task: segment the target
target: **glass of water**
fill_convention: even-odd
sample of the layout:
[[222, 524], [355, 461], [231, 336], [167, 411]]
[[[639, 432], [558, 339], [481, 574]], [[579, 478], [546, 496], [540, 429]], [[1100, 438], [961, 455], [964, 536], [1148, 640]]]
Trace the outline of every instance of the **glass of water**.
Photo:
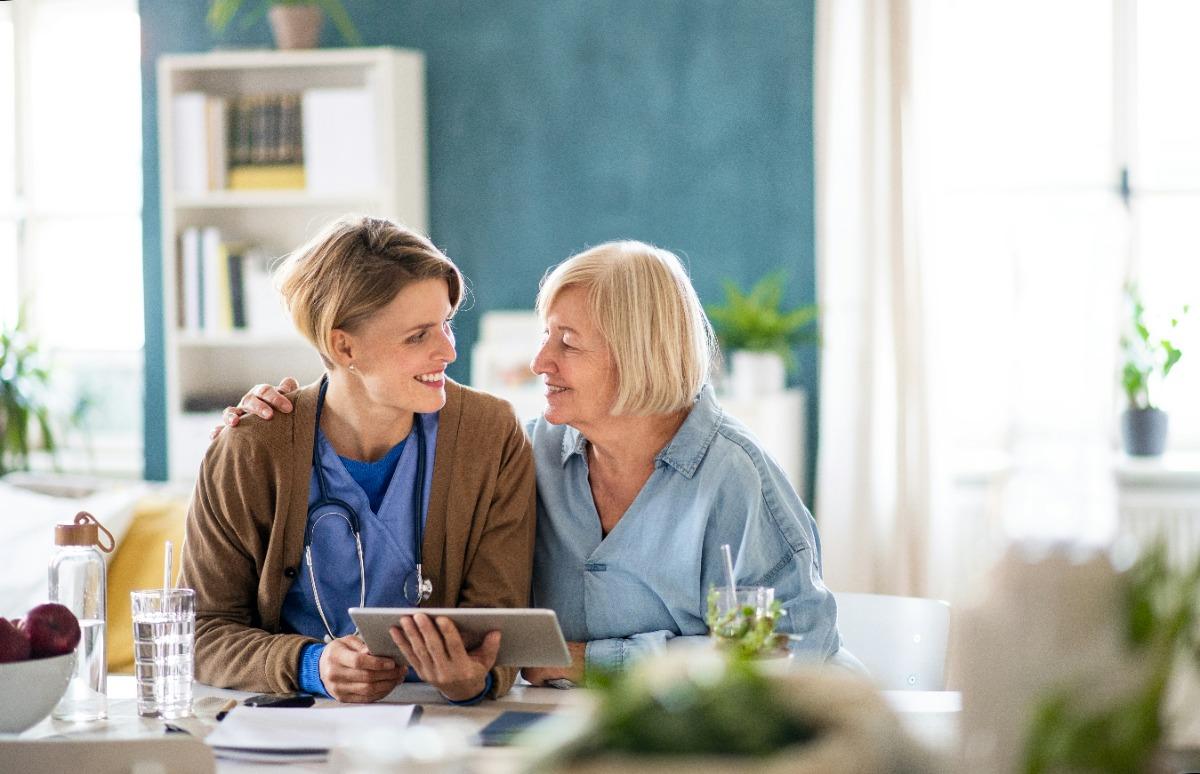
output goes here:
[[159, 589], [131, 591], [133, 635], [138, 714], [143, 717], [180, 718], [191, 714], [194, 666], [195, 592], [191, 589]]

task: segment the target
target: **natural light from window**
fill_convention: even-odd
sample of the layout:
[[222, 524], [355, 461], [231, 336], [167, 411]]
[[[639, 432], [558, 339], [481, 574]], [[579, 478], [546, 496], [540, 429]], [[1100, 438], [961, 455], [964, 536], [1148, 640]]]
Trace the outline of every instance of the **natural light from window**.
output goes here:
[[[919, 242], [927, 257], [938, 421], [949, 457], [969, 475], [979, 460], [1001, 460], [1007, 479], [1003, 519], [1008, 535], [1103, 540], [1114, 526], [1112, 463], [1123, 401], [1118, 382], [1118, 339], [1123, 318], [1121, 287], [1126, 277], [1136, 277], [1152, 315], [1200, 301], [1200, 104], [1180, 97], [1180, 85], [1200, 67], [1200, 53], [1188, 33], [1200, 22], [1200, 5], [1186, 0], [1142, 0], [1136, 4], [1138, 31], [1134, 57], [1119, 56], [1132, 43], [1125, 25], [1113, 21], [1123, 6], [1082, 0], [947, 3], [932, 0], [918, 4], [914, 102], [920, 158]], [[1171, 417], [1170, 449], [1200, 449], [1200, 352], [1192, 347], [1160, 395]], [[1129, 170], [1133, 196], [1128, 210], [1119, 195], [1122, 167]]]
[[[58, 462], [68, 469], [137, 473], [141, 466], [141, 415], [143, 326], [141, 232], [141, 128], [140, 33], [136, 0], [29, 0], [4, 5], [0, 22], [0, 100], [12, 108], [0, 112], [0, 319], [12, 323], [23, 306], [32, 332], [49, 358], [60, 442], [66, 447]], [[70, 425], [65, 419], [82, 406], [90, 406], [81, 423]]]

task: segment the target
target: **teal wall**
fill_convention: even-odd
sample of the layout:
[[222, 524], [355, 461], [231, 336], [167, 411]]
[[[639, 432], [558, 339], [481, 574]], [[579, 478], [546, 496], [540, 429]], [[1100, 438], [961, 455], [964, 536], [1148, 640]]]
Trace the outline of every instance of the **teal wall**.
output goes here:
[[[495, 308], [530, 307], [545, 267], [589, 245], [616, 238], [637, 238], [673, 250], [686, 260], [703, 301], [719, 301], [721, 278], [729, 276], [744, 284], [781, 265], [789, 269], [789, 302], [809, 302], [814, 296], [812, 106], [813, 0], [477, 0], [344, 0], [366, 43], [424, 50], [427, 64], [431, 238], [457, 262], [473, 284], [476, 303], [459, 317], [459, 358], [450, 373], [465, 382], [480, 312]], [[154, 62], [163, 53], [211, 50], [217, 43], [203, 22], [208, 0], [141, 0], [145, 163], [144, 242], [147, 305], [146, 474], [155, 479], [166, 475], [159, 205]], [[817, 363], [813, 350], [800, 351], [800, 382], [809, 392], [809, 478], [815, 454]], [[265, 21], [224, 41], [248, 45], [269, 44]], [[327, 24], [324, 45], [342, 44]]]

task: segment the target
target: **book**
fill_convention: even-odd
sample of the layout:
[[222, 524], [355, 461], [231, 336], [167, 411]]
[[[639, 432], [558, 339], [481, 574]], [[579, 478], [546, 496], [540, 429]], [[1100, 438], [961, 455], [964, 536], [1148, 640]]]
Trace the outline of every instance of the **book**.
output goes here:
[[324, 194], [362, 193], [372, 191], [378, 184], [377, 168], [380, 160], [375, 129], [376, 112], [372, 94], [366, 88], [315, 88], [304, 91], [302, 97], [303, 156], [307, 187], [310, 192]]
[[177, 93], [172, 99], [171, 133], [172, 151], [172, 168], [175, 192], [182, 194], [203, 194], [208, 190], [207, 129], [207, 95], [198, 91]]
[[420, 716], [420, 705], [375, 704], [358, 706], [352, 705], [325, 706], [309, 708], [264, 708], [241, 705], [234, 707], [204, 740], [219, 758], [266, 763], [289, 763], [325, 760], [332, 749], [361, 733], [366, 729], [381, 728], [393, 733], [403, 729]]
[[223, 97], [209, 95], [206, 101], [206, 144], [207, 184], [208, 190], [224, 190], [227, 184], [228, 156], [228, 100]]
[[272, 258], [264, 251], [259, 249], [243, 251], [243, 292], [247, 326], [256, 336], [267, 337], [293, 338], [297, 335], [294, 326], [271, 276]]
[[229, 147], [230, 147], [230, 162], [231, 166], [251, 164], [251, 116], [255, 98], [243, 95], [236, 98], [231, 111]]
[[227, 274], [229, 286], [232, 328], [239, 330], [247, 328], [247, 323], [245, 303], [245, 293], [243, 272], [244, 258], [240, 250], [229, 249], [227, 259]]
[[194, 227], [187, 227], [180, 235], [179, 261], [177, 279], [178, 295], [180, 299], [179, 318], [179, 326], [182, 330], [192, 333], [198, 333], [201, 329], [201, 277], [200, 254], [200, 230]]
[[253, 190], [264, 189], [287, 190], [303, 190], [306, 186], [306, 171], [304, 166], [299, 164], [253, 164], [233, 167], [228, 171], [228, 189], [233, 190]]
[[226, 272], [224, 250], [219, 229], [209, 225], [200, 231], [200, 249], [202, 300], [202, 310], [201, 327], [206, 333], [210, 333], [227, 330], [225, 310], [227, 307], [228, 285], [225, 279]]

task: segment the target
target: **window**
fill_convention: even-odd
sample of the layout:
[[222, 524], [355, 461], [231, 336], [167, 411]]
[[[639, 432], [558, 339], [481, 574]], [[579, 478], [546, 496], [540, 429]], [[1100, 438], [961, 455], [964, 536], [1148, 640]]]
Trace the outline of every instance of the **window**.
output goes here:
[[[135, 0], [27, 0], [0, 4], [0, 148], [0, 318], [11, 325], [21, 308], [50, 361], [59, 441], [64, 447], [59, 463], [72, 469], [136, 472], [141, 468], [141, 419], [143, 323], [141, 260], [141, 135], [140, 32]], [[74, 426], [67, 419], [79, 409], [86, 409]]]
[[1200, 21], [1200, 5], [1186, 0], [1137, 0], [1133, 46], [1135, 59], [1126, 76], [1133, 85], [1129, 155], [1136, 268], [1148, 307], [1164, 316], [1189, 303], [1192, 309], [1183, 335], [1185, 355], [1160, 394], [1171, 417], [1170, 444], [1173, 449], [1200, 450], [1200, 318], [1200, 104], [1183, 96], [1200, 65], [1200, 53], [1186, 32]]
[[[1014, 0], [1003, 4], [930, 0], [917, 5], [913, 100], [921, 181], [918, 239], [926, 257], [940, 428], [951, 458], [959, 462], [1005, 455], [1011, 475], [1004, 498], [1004, 523], [1010, 535], [1102, 540], [1113, 528], [1112, 462], [1122, 401], [1117, 380], [1118, 336], [1124, 322], [1120, 291], [1125, 277], [1137, 278], [1149, 310], [1167, 311], [1187, 302], [1200, 307], [1200, 107], [1184, 96], [1200, 56], [1186, 33], [1200, 20], [1200, 6], [1187, 0], [1122, 0], [1108, 5], [1085, 0]], [[1200, 449], [1200, 350], [1185, 348], [1185, 356], [1160, 396], [1171, 417], [1171, 449]], [[1120, 183], [1125, 172], [1132, 184], [1127, 207]], [[1190, 324], [1200, 328], [1199, 307]]]

